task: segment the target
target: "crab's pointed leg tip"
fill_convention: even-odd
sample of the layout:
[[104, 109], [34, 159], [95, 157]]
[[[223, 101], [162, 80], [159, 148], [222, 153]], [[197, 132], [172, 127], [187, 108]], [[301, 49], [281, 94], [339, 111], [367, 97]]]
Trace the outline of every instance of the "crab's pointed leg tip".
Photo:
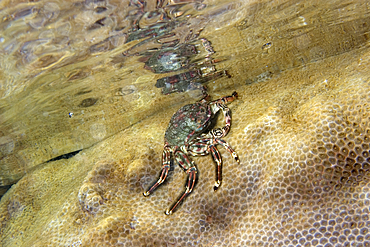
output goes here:
[[235, 160], [238, 164], [240, 164], [240, 160], [237, 154], [234, 155], [233, 153], [233, 155]]
[[216, 181], [214, 187], [214, 191], [217, 191], [221, 184], [221, 182], [220, 181]]
[[165, 214], [167, 215], [171, 215], [172, 213], [172, 211], [170, 210], [166, 210]]
[[143, 195], [144, 196], [146, 197], [150, 195], [150, 193], [148, 192], [144, 192]]

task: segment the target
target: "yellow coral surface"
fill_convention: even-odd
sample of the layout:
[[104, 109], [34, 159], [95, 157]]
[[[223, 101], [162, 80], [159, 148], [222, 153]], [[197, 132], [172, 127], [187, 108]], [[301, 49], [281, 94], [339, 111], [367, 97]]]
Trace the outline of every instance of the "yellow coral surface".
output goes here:
[[[210, 94], [216, 99], [236, 91], [240, 97], [229, 105], [232, 112], [232, 123], [230, 133], [224, 139], [239, 153], [240, 165], [225, 149], [219, 148], [223, 158], [223, 183], [217, 191], [212, 191], [215, 180], [215, 165], [210, 155], [193, 159], [198, 169], [199, 178], [195, 189], [173, 215], [167, 216], [163, 213], [184, 190], [186, 175], [176, 164], [166, 183], [147, 198], [141, 194], [157, 179], [161, 168], [164, 134], [170, 118], [183, 104], [196, 102], [192, 93], [168, 96], [160, 95], [160, 89], [145, 87], [154, 86], [151, 76], [138, 78], [141, 91], [127, 100], [128, 107], [142, 103], [145, 110], [136, 116], [124, 110], [119, 116], [116, 103], [103, 98], [103, 103], [87, 108], [91, 114], [96, 113], [100, 120], [103, 107], [109, 116], [118, 115], [124, 123], [123, 130], [115, 133], [103, 121], [86, 118], [93, 123], [87, 127], [80, 121], [81, 126], [97, 136], [98, 141], [72, 158], [45, 163], [26, 170], [25, 174], [0, 200], [0, 239], [2, 246], [347, 246], [370, 246], [369, 192], [370, 168], [370, 87], [368, 33], [356, 36], [369, 22], [367, 18], [346, 24], [326, 25], [320, 29], [312, 29], [301, 35], [297, 26], [305, 26], [305, 21], [297, 16], [288, 26], [267, 23], [255, 16], [267, 6], [272, 13], [285, 15], [292, 5], [276, 3], [251, 4], [247, 9], [252, 13], [236, 24], [213, 33], [206, 29], [203, 33], [209, 35], [214, 49], [222, 55], [237, 56], [216, 66], [227, 68], [231, 76], [208, 84]], [[327, 14], [327, 9], [322, 5], [315, 13]], [[234, 54], [229, 53], [236, 46], [244, 48]], [[230, 43], [220, 41], [230, 36]], [[102, 132], [111, 134], [100, 138]], [[283, 36], [296, 32], [292, 37]], [[271, 37], [265, 33], [277, 33]]]
[[[223, 150], [223, 183], [219, 191], [213, 192], [215, 166], [210, 156], [194, 158], [199, 170], [199, 181], [194, 190], [177, 212], [170, 216], [165, 216], [164, 211], [184, 189], [185, 174], [177, 167], [170, 174], [169, 181], [158, 189], [149, 197], [143, 197], [142, 193], [157, 177], [160, 169], [163, 133], [172, 113], [167, 111], [148, 118], [134, 126], [77, 155], [71, 160], [53, 162], [26, 176], [5, 195], [1, 202], [2, 241], [5, 246], [62, 246], [164, 246], [168, 245], [183, 246], [246, 246], [261, 245], [274, 246], [331, 244], [327, 246], [351, 244], [369, 244], [369, 181], [370, 177], [369, 156], [370, 131], [369, 122], [370, 113], [369, 78], [364, 72], [369, 65], [368, 53], [363, 54], [361, 61], [344, 65], [336, 64], [341, 72], [331, 70], [332, 63], [311, 64], [308, 69], [298, 69], [283, 73], [277, 78], [261, 84], [237, 88], [240, 97], [230, 105], [233, 115], [232, 129], [225, 139], [233, 146], [240, 156], [241, 164], [237, 165], [229, 154]], [[311, 68], [322, 66], [323, 75], [310, 79]]]

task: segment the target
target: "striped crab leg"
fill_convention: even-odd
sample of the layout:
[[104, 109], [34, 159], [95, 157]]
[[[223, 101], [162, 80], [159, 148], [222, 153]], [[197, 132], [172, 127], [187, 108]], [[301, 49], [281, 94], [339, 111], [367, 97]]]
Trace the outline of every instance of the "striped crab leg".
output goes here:
[[162, 159], [162, 164], [163, 162], [161, 173], [158, 180], [145, 192], [143, 194], [144, 196], [148, 196], [160, 185], [164, 182], [167, 177], [170, 167], [170, 161], [171, 163], [170, 156], [170, 149], [165, 147], [163, 152]]
[[219, 187], [220, 187], [222, 179], [222, 158], [218, 150], [215, 145], [219, 144], [229, 151], [229, 152], [234, 158], [239, 165], [240, 161], [238, 156], [236, 152], [232, 149], [228, 143], [223, 140], [216, 138], [212, 140], [209, 142], [213, 142], [209, 147], [210, 152], [217, 165], [216, 172], [216, 181], [214, 187], [215, 192]]
[[197, 170], [194, 164], [189, 159], [186, 154], [182, 151], [177, 150], [174, 155], [176, 160], [188, 175], [187, 181], [184, 192], [179, 198], [173, 205], [170, 209], [165, 212], [168, 215], [172, 214], [177, 207], [192, 191], [195, 185], [197, 177]]
[[192, 156], [202, 155], [206, 155], [210, 153], [211, 153], [213, 159], [216, 163], [216, 181], [214, 187], [215, 192], [219, 187], [220, 187], [222, 179], [222, 158], [217, 148], [216, 149], [216, 145], [222, 145], [233, 157], [238, 164], [240, 164], [240, 162], [239, 158], [237, 154], [231, 147], [228, 143], [221, 139], [213, 137], [209, 138], [200, 138], [196, 140], [196, 142], [189, 146], [188, 149], [189, 154], [194, 155]]
[[213, 140], [218, 144], [222, 145], [233, 157], [238, 164], [240, 164], [240, 161], [238, 155], [235, 151], [236, 150], [232, 149], [230, 145], [225, 141], [221, 139], [216, 138], [216, 139]]
[[221, 109], [223, 112], [225, 121], [225, 125], [224, 127], [213, 130], [212, 131], [212, 135], [218, 138], [221, 138], [227, 135], [230, 129], [231, 123], [231, 119], [230, 110], [227, 106], [227, 104], [234, 101], [238, 96], [237, 92], [233, 92], [231, 96], [227, 96], [217, 100], [210, 103], [211, 105], [212, 111], [215, 113], [219, 111]]

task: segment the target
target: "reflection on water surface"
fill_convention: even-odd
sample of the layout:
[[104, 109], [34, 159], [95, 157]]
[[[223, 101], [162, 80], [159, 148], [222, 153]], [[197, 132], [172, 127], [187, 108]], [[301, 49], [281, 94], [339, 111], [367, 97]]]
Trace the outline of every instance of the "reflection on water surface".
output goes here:
[[[107, 239], [110, 220], [126, 229], [114, 243], [134, 240], [165, 245], [216, 245], [249, 246], [256, 244], [285, 245], [366, 244], [370, 237], [365, 229], [370, 226], [366, 217], [368, 182], [368, 96], [359, 89], [368, 90], [368, 53], [370, 18], [369, 4], [365, 1], [223, 1], [192, 0], [56, 1], [1, 1], [0, 10], [0, 185], [5, 189], [20, 180], [1, 201], [2, 241], [8, 246], [33, 244], [37, 246], [75, 244], [89, 245], [87, 239]], [[181, 225], [172, 218], [162, 219], [162, 208], [177, 195], [184, 179], [175, 179], [147, 201], [141, 198], [142, 189], [154, 180], [160, 167], [164, 132], [173, 113], [186, 103], [193, 103], [208, 94], [215, 99], [237, 90], [241, 98], [233, 104], [233, 123], [227, 139], [241, 156], [241, 167], [236, 167], [228, 156], [224, 157], [225, 181], [217, 195], [208, 188], [214, 177], [212, 158], [195, 158], [202, 180], [175, 217], [192, 218]], [[92, 191], [90, 204], [98, 198], [98, 205], [108, 209], [94, 215], [80, 211], [85, 187]], [[26, 226], [17, 235], [11, 225], [18, 224]], [[52, 203], [39, 208], [29, 205], [44, 205], [35, 194]], [[43, 218], [48, 207], [57, 218]], [[48, 198], [56, 190], [64, 199]], [[94, 170], [104, 170], [102, 177], [94, 178]], [[33, 229], [39, 230], [40, 239], [33, 239]], [[18, 194], [23, 185], [28, 188], [26, 195]], [[35, 225], [29, 231], [25, 220]], [[128, 206], [124, 203], [128, 197], [133, 199]], [[106, 175], [118, 170], [121, 175]], [[125, 215], [117, 208], [125, 208]], [[47, 224], [49, 229], [38, 229]]]

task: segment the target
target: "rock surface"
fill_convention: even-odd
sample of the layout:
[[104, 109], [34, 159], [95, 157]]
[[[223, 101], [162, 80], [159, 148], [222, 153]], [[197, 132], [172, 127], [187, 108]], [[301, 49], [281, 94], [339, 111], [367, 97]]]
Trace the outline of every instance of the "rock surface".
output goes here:
[[[145, 106], [148, 110], [121, 131], [99, 140], [70, 159], [51, 162], [34, 167], [2, 197], [0, 205], [0, 240], [3, 246], [263, 246], [365, 246], [370, 245], [369, 193], [370, 165], [370, 83], [369, 79], [370, 53], [367, 36], [362, 34], [369, 22], [365, 17], [330, 26], [328, 20], [336, 20], [339, 16], [318, 18], [339, 3], [333, 2], [328, 6], [321, 5], [313, 12], [301, 5], [306, 21], [298, 16], [286, 26], [280, 18], [301, 7], [290, 2], [252, 4], [246, 7], [250, 14], [246, 18], [230, 27], [212, 31], [205, 29], [204, 33], [220, 56], [233, 56], [238, 59], [230, 59], [218, 65], [229, 70], [231, 78], [224, 78], [207, 85], [214, 99], [237, 91], [240, 97], [229, 105], [232, 112], [231, 132], [224, 138], [240, 156], [240, 165], [224, 150], [220, 148], [223, 158], [223, 184], [214, 193], [215, 166], [210, 155], [193, 159], [199, 169], [199, 180], [193, 192], [173, 215], [167, 216], [163, 213], [184, 189], [186, 175], [176, 164], [167, 183], [158, 188], [150, 197], [143, 197], [142, 193], [158, 176], [161, 166], [164, 133], [171, 116], [184, 104], [195, 101], [192, 94], [151, 97], [150, 92], [160, 89], [145, 89], [144, 85], [153, 85], [149, 75], [140, 77], [142, 90], [139, 98], [133, 98], [132, 104], [149, 101]], [[299, 26], [312, 25], [316, 21], [322, 23], [299, 34]], [[265, 23], [264, 18], [270, 11], [278, 21]], [[99, 126], [105, 126], [105, 121], [95, 120], [97, 134], [101, 133]], [[88, 107], [92, 114], [106, 104]], [[113, 115], [117, 112], [113, 106], [103, 109]], [[6, 150], [13, 148], [8, 139], [2, 139], [5, 144]], [[120, 114], [121, 121], [129, 121], [127, 115]], [[315, 18], [308, 19], [307, 13], [315, 13]], [[230, 38], [230, 44], [221, 40], [226, 36]], [[357, 12], [348, 10], [348, 16], [354, 16]]]

